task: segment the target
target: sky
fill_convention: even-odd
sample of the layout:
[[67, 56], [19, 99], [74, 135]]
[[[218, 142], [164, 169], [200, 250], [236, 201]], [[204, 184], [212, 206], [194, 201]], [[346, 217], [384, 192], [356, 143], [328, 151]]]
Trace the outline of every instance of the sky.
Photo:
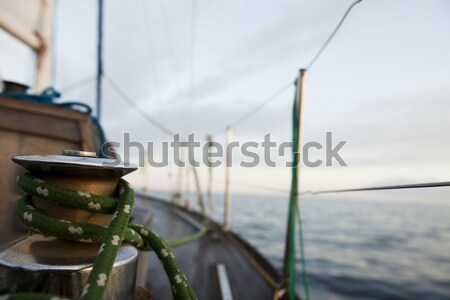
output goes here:
[[[332, 132], [334, 141], [348, 141], [340, 152], [348, 166], [302, 168], [301, 190], [314, 190], [449, 180], [450, 124], [450, 2], [446, 0], [364, 0], [354, 8], [335, 37], [308, 73], [304, 119], [304, 141], [325, 142], [325, 132]], [[144, 111], [173, 131], [186, 135], [192, 132], [200, 141], [212, 132], [215, 140], [224, 143], [225, 128], [296, 77], [299, 69], [307, 65], [332, 31], [352, 1], [321, 0], [313, 1], [189, 1], [137, 0], [127, 1], [105, 0], [104, 57], [105, 72]], [[96, 60], [96, 1], [80, 0], [57, 0], [54, 46], [54, 86], [63, 92], [64, 100], [77, 100], [95, 106], [95, 84], [93, 80], [76, 88], [69, 88], [72, 84], [95, 76]], [[124, 102], [108, 83], [104, 82], [102, 123], [109, 139], [122, 142], [124, 133], [130, 133], [131, 139], [142, 143], [170, 141], [170, 137], [147, 122]], [[234, 129], [234, 140], [261, 142], [268, 132], [276, 142], [290, 141], [291, 136], [291, 113], [294, 90], [293, 86]], [[288, 190], [290, 185], [290, 169], [282, 166], [275, 168], [260, 165], [255, 168], [232, 167], [232, 192], [265, 194], [269, 192], [244, 185], [249, 184]], [[29, 51], [0, 31], [0, 70], [3, 77], [31, 83], [33, 59]], [[129, 176], [129, 180], [137, 187], [147, 186], [151, 190], [164, 190], [174, 185], [177, 171], [173, 166], [168, 168], [146, 168]], [[214, 170], [214, 192], [222, 192], [225, 171], [222, 167]], [[448, 200], [449, 188], [436, 191], [436, 197]], [[207, 171], [203, 166], [199, 171], [203, 184], [206, 179]], [[312, 156], [323, 159], [323, 151]], [[281, 157], [276, 160], [282, 164], [287, 159]], [[168, 173], [172, 173], [172, 184], [168, 180]]]

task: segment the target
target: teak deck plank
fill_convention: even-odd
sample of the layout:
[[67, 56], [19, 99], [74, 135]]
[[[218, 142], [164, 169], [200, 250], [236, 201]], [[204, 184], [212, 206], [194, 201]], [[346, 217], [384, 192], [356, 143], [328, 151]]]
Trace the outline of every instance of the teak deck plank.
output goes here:
[[[220, 300], [221, 298], [216, 266], [219, 262], [226, 266], [234, 299], [273, 299], [274, 289], [263, 277], [246, 258], [238, 247], [217, 228], [213, 228], [204, 236], [195, 242], [173, 249], [176, 258], [185, 274], [191, 283], [199, 299], [209, 299]], [[165, 239], [177, 239], [196, 232], [198, 229], [185, 219], [179, 216], [179, 212], [187, 214], [197, 220], [195, 214], [190, 214], [167, 203], [150, 199], [140, 202], [151, 209], [153, 216], [151, 228]], [[171, 299], [170, 287], [166, 276], [156, 256], [152, 253], [148, 262], [147, 288], [153, 293], [156, 299]]]

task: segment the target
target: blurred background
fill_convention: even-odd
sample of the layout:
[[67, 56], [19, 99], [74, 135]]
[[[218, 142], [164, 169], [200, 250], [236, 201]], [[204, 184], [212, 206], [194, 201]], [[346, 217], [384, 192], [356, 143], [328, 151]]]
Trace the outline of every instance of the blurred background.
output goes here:
[[[266, 134], [279, 143], [291, 140], [291, 121], [294, 86], [287, 88], [272, 101], [240, 123], [240, 119], [274, 93], [294, 80], [299, 68], [306, 67], [333, 30], [352, 1], [178, 1], [146, 0], [120, 1], [104, 1], [104, 67], [105, 77], [101, 122], [109, 140], [123, 142], [124, 133], [129, 133], [132, 141], [155, 143], [151, 154], [155, 161], [162, 160], [161, 142], [173, 140], [171, 136], [148, 123], [142, 114], [150, 116], [174, 132], [184, 135], [194, 133], [197, 141], [205, 141], [209, 133], [214, 140], [224, 144], [226, 127], [232, 125], [235, 141], [262, 141]], [[304, 117], [304, 141], [325, 142], [325, 132], [332, 132], [334, 141], [348, 141], [340, 152], [348, 167], [333, 165], [302, 169], [301, 191], [440, 181], [449, 180], [450, 75], [450, 2], [445, 0], [419, 1], [393, 0], [364, 0], [356, 6], [324, 52], [309, 70]], [[450, 299], [450, 188], [431, 189], [352, 193], [301, 197], [303, 227], [312, 299]], [[290, 157], [281, 157], [274, 151], [275, 168], [261, 164], [254, 168], [242, 168], [236, 163], [231, 171], [232, 209], [232, 228], [248, 239], [278, 267], [282, 264], [285, 225], [291, 170], [283, 165]], [[57, 0], [55, 14], [52, 78], [53, 86], [63, 94], [62, 99], [80, 101], [95, 107], [95, 97], [97, 2]], [[176, 186], [181, 187], [183, 198], [195, 202], [194, 182], [188, 172], [178, 181], [179, 170], [171, 162], [167, 168], [152, 168], [147, 165], [128, 177], [134, 186], [150, 194], [169, 199]], [[0, 77], [33, 85], [35, 58], [33, 52], [0, 30]], [[213, 196], [210, 212], [218, 221], [222, 220], [225, 167], [213, 169]], [[198, 169], [202, 186], [206, 188], [208, 169], [204, 165]], [[131, 161], [138, 162], [137, 152], [132, 152]], [[124, 97], [133, 100], [133, 108]], [[242, 157], [237, 154], [234, 158], [238, 162]]]

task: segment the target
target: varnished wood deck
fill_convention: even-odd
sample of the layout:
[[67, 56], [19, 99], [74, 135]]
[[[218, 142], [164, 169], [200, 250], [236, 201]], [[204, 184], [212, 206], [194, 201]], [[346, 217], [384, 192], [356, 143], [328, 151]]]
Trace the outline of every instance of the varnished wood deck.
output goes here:
[[[219, 286], [216, 265], [220, 263], [226, 266], [233, 295], [233, 299], [273, 299], [274, 287], [279, 280], [279, 276], [276, 270], [255, 250], [233, 233], [223, 234], [217, 224], [211, 223], [209, 232], [199, 240], [174, 249], [174, 253], [179, 263], [192, 285], [199, 299], [211, 299], [218, 300], [222, 299]], [[196, 232], [201, 219], [198, 214], [189, 212], [156, 199], [138, 196], [142, 204], [150, 208], [153, 214], [153, 219], [151, 225], [152, 229], [166, 239], [177, 239]], [[147, 287], [154, 295], [156, 299], [171, 299], [170, 287], [164, 271], [155, 255], [152, 253], [148, 261], [148, 270]]]

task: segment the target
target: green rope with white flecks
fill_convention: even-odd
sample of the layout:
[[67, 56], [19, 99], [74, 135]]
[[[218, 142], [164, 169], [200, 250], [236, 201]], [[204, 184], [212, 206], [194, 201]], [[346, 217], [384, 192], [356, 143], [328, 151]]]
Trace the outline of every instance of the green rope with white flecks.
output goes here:
[[[105, 293], [107, 284], [119, 247], [123, 242], [130, 243], [138, 249], [146, 251], [154, 250], [164, 268], [170, 282], [174, 299], [197, 299], [185, 276], [178, 265], [170, 249], [170, 244], [182, 245], [200, 237], [206, 233], [207, 229], [205, 228], [193, 235], [178, 241], [166, 242], [155, 233], [149, 229], [137, 224], [128, 224], [134, 204], [134, 191], [125, 180], [120, 179], [118, 184], [119, 194], [118, 198], [100, 196], [80, 191], [75, 191], [62, 188], [34, 177], [27, 172], [18, 176], [17, 181], [19, 187], [26, 193], [18, 200], [16, 212], [18, 219], [34, 231], [63, 239], [84, 242], [101, 243], [100, 247], [87, 282], [81, 296], [81, 300], [95, 300], [102, 299]], [[86, 210], [92, 212], [114, 214], [110, 225], [106, 227], [69, 221], [52, 217], [40, 211], [32, 205], [31, 196], [38, 197], [68, 207]], [[39, 295], [39, 299], [65, 299], [49, 295], [37, 294], [15, 293], [17, 294], [8, 294], [6, 299], [37, 299], [32, 297]]]

